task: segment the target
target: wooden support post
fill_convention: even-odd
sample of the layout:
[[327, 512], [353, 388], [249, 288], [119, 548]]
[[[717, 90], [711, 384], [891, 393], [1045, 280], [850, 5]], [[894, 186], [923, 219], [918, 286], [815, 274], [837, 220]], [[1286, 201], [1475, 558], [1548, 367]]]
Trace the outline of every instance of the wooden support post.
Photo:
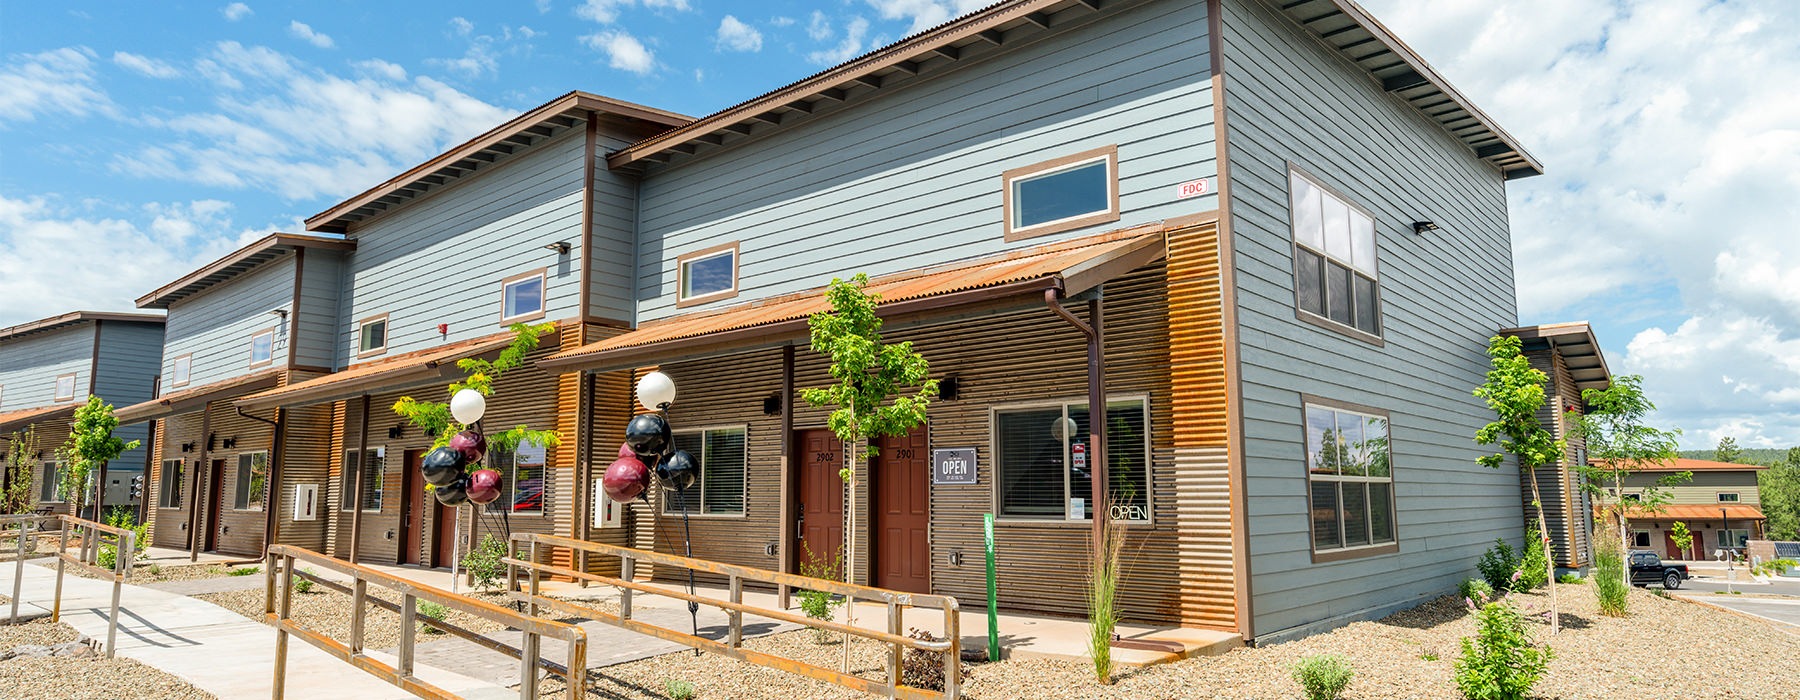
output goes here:
[[417, 626], [416, 597], [409, 592], [402, 595], [401, 622], [402, 626], [397, 669], [400, 676], [404, 679], [413, 676]]
[[123, 580], [129, 570], [131, 562], [131, 553], [135, 545], [133, 532], [126, 531], [121, 534], [114, 534], [115, 544], [115, 561], [113, 569], [114, 576], [108, 627], [107, 648], [106, 653], [108, 659], [115, 658], [116, 648], [116, 640]]
[[[529, 594], [531, 598], [528, 604], [527, 615], [534, 617], [538, 615], [537, 599], [540, 595], [540, 569], [534, 565], [529, 571]], [[540, 563], [539, 554], [539, 543], [535, 539], [530, 542], [528, 551], [530, 556], [529, 561], [535, 565]]]
[[18, 620], [18, 611], [21, 589], [23, 569], [26, 552], [25, 542], [27, 521], [22, 520], [17, 523], [17, 532], [18, 538], [14, 582], [10, 602], [11, 610], [8, 624], [16, 624]]
[[946, 639], [950, 645], [943, 662], [945, 670], [944, 690], [946, 700], [955, 700], [960, 696], [961, 662], [960, 610], [955, 600], [951, 599], [944, 609], [944, 627]]
[[65, 519], [59, 532], [57, 575], [51, 620], [55, 622], [60, 621], [60, 604], [66, 565], [66, 551], [70, 525]]
[[359, 578], [354, 581], [352, 598], [353, 602], [353, 608], [351, 612], [351, 626], [350, 653], [352, 657], [363, 655], [364, 632], [366, 612], [367, 584], [365, 580]]
[[[728, 645], [733, 648], [741, 647], [742, 637], [742, 612], [737, 610], [728, 610], [729, 627]], [[729, 580], [729, 600], [735, 604], [742, 604], [742, 579], [736, 575], [732, 575]]]
[[188, 527], [190, 562], [196, 562], [199, 548], [203, 542], [201, 535], [200, 513], [202, 506], [202, 480], [210, 470], [209, 458], [210, 450], [210, 422], [211, 404], [207, 403], [203, 408], [201, 434], [198, 440], [200, 444], [199, 456], [193, 469], [189, 470], [193, 476], [193, 485], [190, 491]]
[[[901, 682], [901, 672], [904, 648], [898, 643], [890, 645], [890, 652], [887, 659], [888, 673], [888, 688], [890, 696], [895, 695]], [[902, 609], [896, 600], [890, 598], [887, 602], [887, 610], [888, 632], [893, 635], [898, 636], [902, 634]]]
[[[369, 413], [371, 397], [365, 393], [361, 398], [359, 439], [357, 445], [357, 460], [354, 484], [356, 491], [354, 495], [349, 561], [353, 564], [359, 563], [360, 536], [364, 505], [365, 476], [367, 472], [366, 463], [369, 457], [367, 453], [367, 444]], [[356, 614], [361, 615], [360, 604]], [[360, 646], [355, 649], [360, 654]]]
[[[630, 620], [632, 615], [632, 604], [633, 588], [621, 588], [620, 615], [622, 620]], [[629, 555], [621, 555], [621, 580], [628, 582], [635, 581], [635, 558]]]
[[[538, 663], [540, 655], [540, 636], [533, 631], [525, 630], [523, 637], [523, 647], [521, 657], [521, 681], [519, 695], [524, 700], [536, 700], [538, 696]], [[575, 689], [570, 689], [569, 697], [577, 697]]]
[[[777, 554], [779, 560], [776, 569], [783, 573], [794, 573], [793, 543], [801, 537], [797, 523], [797, 510], [795, 500], [795, 484], [797, 465], [794, 442], [795, 349], [790, 343], [782, 348], [781, 443], [782, 447], [779, 476], [779, 518]], [[789, 585], [779, 584], [777, 607], [784, 610], [790, 608], [792, 591]]]
[[285, 675], [289, 634], [284, 626], [291, 613], [292, 578], [294, 569], [294, 558], [290, 555], [282, 558], [283, 584], [279, 593], [280, 600], [276, 624], [277, 630], [273, 688], [271, 696], [273, 700], [280, 700], [284, 697]]

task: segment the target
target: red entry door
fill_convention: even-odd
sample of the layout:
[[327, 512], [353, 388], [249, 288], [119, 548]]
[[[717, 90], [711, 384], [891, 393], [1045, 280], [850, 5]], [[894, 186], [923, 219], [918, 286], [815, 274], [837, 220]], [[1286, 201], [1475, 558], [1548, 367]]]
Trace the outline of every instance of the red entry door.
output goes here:
[[828, 563], [839, 561], [844, 540], [844, 485], [838, 473], [843, 465], [842, 444], [833, 432], [826, 430], [812, 430], [800, 432], [796, 440], [802, 448], [799, 479], [799, 511], [801, 515], [800, 538], [804, 544], [796, 560], [803, 565], [812, 560]]
[[226, 460], [212, 460], [205, 520], [207, 527], [203, 544], [203, 551], [217, 551], [220, 532], [223, 526], [222, 519], [222, 500]]
[[434, 531], [432, 543], [432, 565], [437, 568], [451, 568], [457, 551], [455, 540], [461, 509], [444, 505], [431, 498], [434, 510]]
[[874, 559], [877, 568], [876, 586], [896, 590], [920, 593], [930, 593], [929, 565], [930, 473], [927, 431], [921, 427], [902, 437], [889, 437], [880, 439], [878, 461], [874, 471], [875, 487], [876, 537]]
[[421, 556], [425, 510], [427, 506], [428, 497], [425, 491], [419, 466], [424, 454], [424, 450], [407, 450], [404, 454], [404, 465], [402, 489], [402, 501], [403, 507], [401, 548], [398, 564], [419, 564]]

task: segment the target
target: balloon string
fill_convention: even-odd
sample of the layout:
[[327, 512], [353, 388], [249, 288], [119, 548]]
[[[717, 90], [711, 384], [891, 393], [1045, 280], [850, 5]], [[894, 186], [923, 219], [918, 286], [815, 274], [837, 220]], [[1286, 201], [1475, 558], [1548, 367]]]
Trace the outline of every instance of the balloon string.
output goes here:
[[[691, 558], [691, 532], [689, 525], [688, 509], [685, 503], [685, 488], [677, 488], [677, 500], [682, 512], [684, 533], [684, 556]], [[690, 600], [687, 605], [692, 623], [693, 635], [698, 637], [697, 615], [698, 605], [697, 601]], [[694, 571], [690, 566], [687, 570], [688, 588], [688, 593], [691, 597], [695, 595]], [[700, 655], [701, 651], [697, 646], [694, 651], [696, 656]]]

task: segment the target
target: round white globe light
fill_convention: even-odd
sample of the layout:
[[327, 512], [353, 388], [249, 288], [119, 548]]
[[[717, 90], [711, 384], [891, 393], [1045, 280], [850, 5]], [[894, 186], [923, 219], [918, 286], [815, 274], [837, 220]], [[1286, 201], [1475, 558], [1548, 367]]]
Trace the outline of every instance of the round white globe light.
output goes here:
[[1076, 438], [1079, 427], [1075, 421], [1066, 417], [1060, 417], [1053, 422], [1051, 429], [1054, 437], [1060, 440]]
[[486, 403], [485, 396], [476, 390], [464, 388], [453, 395], [450, 402], [450, 409], [453, 416], [458, 422], [467, 425], [479, 421], [485, 415]]
[[673, 403], [676, 397], [676, 388], [672, 380], [665, 374], [659, 371], [653, 371], [641, 377], [636, 387], [638, 399], [643, 408], [650, 411], [663, 410]]

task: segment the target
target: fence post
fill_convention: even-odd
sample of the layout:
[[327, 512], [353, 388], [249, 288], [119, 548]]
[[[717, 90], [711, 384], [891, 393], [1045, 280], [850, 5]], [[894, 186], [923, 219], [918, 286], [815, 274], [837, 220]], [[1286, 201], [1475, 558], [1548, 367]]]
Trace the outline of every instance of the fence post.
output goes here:
[[[620, 611], [621, 620], [631, 620], [633, 588], [621, 588]], [[635, 558], [627, 554], [621, 554], [621, 579], [627, 582], [633, 581], [635, 577]]]
[[537, 598], [540, 594], [540, 572], [537, 566], [539, 559], [539, 542], [534, 538], [529, 543], [529, 555], [532, 566], [528, 568], [530, 599], [528, 603], [528, 614], [533, 617], [537, 617], [539, 611], [537, 602]]
[[[521, 658], [521, 681], [519, 695], [523, 700], [536, 700], [538, 696], [538, 663], [540, 656], [540, 637], [534, 630], [524, 630]], [[572, 688], [568, 689], [568, 697], [578, 697], [576, 689]]]
[[402, 607], [401, 614], [402, 628], [398, 659], [398, 672], [402, 678], [409, 678], [413, 675], [417, 625], [416, 598], [413, 594], [407, 593], [402, 595]]
[[[945, 661], [945, 699], [956, 700], [960, 693], [961, 667], [961, 647], [959, 605], [955, 598], [946, 598], [944, 605], [945, 622], [944, 627], [946, 637], [950, 644], [948, 655]], [[990, 663], [998, 659], [989, 659]]]
[[26, 527], [27, 521], [22, 520], [17, 523], [18, 542], [17, 547], [17, 557], [15, 561], [15, 573], [11, 599], [11, 611], [9, 622], [16, 624], [18, 620], [18, 610], [21, 591], [22, 578], [26, 549], [25, 545]]
[[[518, 591], [517, 579], [518, 575], [518, 567], [514, 564], [507, 564], [506, 575], [506, 589], [509, 593]], [[507, 550], [507, 558], [516, 560], [519, 559], [518, 541], [513, 538], [508, 538], [505, 545]]]
[[267, 615], [274, 613], [276, 604], [276, 589], [277, 575], [279, 571], [278, 558], [271, 548], [265, 555], [265, 603], [263, 612], [266, 620]]
[[366, 607], [366, 581], [359, 577], [354, 580], [350, 649], [352, 656], [360, 656], [363, 652], [364, 631]]
[[[890, 696], [894, 695], [901, 684], [901, 675], [903, 646], [897, 643], [893, 643], [887, 658], [888, 674], [888, 688]], [[901, 634], [902, 618], [902, 610], [897, 600], [890, 596], [887, 602], [888, 632], [897, 636]]]
[[[273, 685], [271, 696], [273, 700], [282, 700], [284, 695], [285, 675], [289, 637], [285, 625], [291, 611], [291, 601], [293, 566], [293, 557], [289, 555], [283, 558], [282, 570], [283, 574], [278, 614], [276, 624], [277, 630]], [[270, 556], [271, 562], [275, 555], [271, 552]]]
[[124, 577], [129, 565], [129, 552], [133, 544], [133, 533], [125, 531], [121, 533], [114, 533], [115, 547], [115, 562], [113, 568], [113, 586], [110, 613], [108, 624], [107, 658], [114, 658], [115, 654], [120, 602]]
[[59, 532], [59, 543], [58, 552], [57, 575], [51, 620], [55, 622], [60, 621], [60, 606], [63, 581], [66, 565], [66, 551], [69, 529], [69, 524], [65, 521]]
[[569, 646], [569, 652], [567, 662], [567, 683], [568, 689], [565, 693], [565, 698], [586, 698], [586, 636], [585, 631], [577, 627], [568, 642]]
[[[728, 645], [732, 648], [737, 648], [741, 646], [742, 636], [742, 612], [734, 609], [727, 612], [730, 621]], [[729, 580], [729, 594], [730, 602], [737, 604], [742, 604], [742, 579], [736, 575], [732, 575]]]

